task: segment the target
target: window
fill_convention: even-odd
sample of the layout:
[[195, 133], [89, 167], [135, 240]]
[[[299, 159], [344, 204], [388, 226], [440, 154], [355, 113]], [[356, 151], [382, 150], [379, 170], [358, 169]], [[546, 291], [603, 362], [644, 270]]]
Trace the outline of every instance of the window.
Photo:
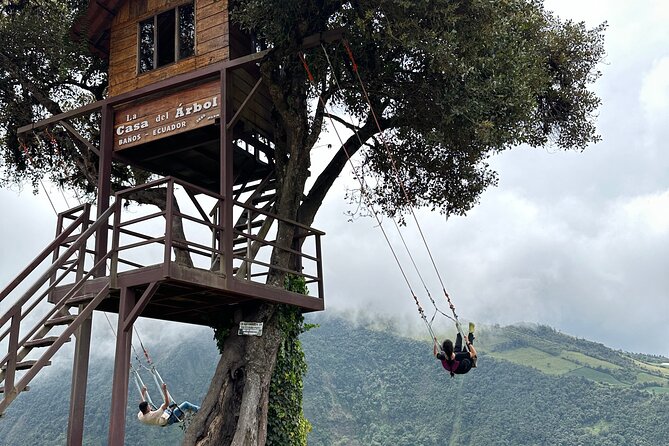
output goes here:
[[142, 73], [173, 63], [181, 59], [189, 57], [195, 54], [195, 11], [193, 3], [191, 2], [166, 11], [140, 22], [139, 27], [139, 49], [138, 72]]

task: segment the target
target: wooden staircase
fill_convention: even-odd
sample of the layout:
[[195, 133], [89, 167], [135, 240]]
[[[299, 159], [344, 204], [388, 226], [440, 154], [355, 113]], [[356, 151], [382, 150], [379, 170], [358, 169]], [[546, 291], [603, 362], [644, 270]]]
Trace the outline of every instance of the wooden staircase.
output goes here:
[[[108, 221], [113, 214], [114, 207], [109, 208], [99, 219], [91, 224], [89, 217], [90, 205], [83, 205], [69, 212], [80, 214], [55, 239], [16, 279], [0, 292], [0, 301], [5, 300], [15, 291], [18, 285], [29, 279], [38, 267], [51, 256], [54, 260], [45, 272], [40, 275], [0, 318], [0, 343], [6, 346], [6, 351], [0, 362], [0, 416], [4, 415], [7, 408], [22, 392], [29, 390], [28, 385], [43, 368], [50, 365], [53, 357], [63, 345], [67, 343], [103, 300], [109, 296], [109, 280], [96, 295], [84, 294], [82, 290], [85, 283], [95, 276], [94, 272], [104, 267], [109, 255], [97, 260], [96, 266], [87, 272], [80, 268], [75, 270], [76, 265], [83, 265], [83, 261], [78, 261], [87, 253], [86, 246], [100, 228], [107, 229]], [[72, 289], [54, 305], [48, 303], [47, 298], [55, 287], [74, 274]], [[61, 255], [60, 250], [64, 247], [68, 247]]]
[[237, 201], [245, 200], [243, 202], [246, 207], [242, 210], [234, 225], [234, 232], [235, 236], [233, 240], [234, 255], [245, 257], [254, 257], [249, 253], [252, 243], [252, 239], [248, 236], [258, 236], [263, 239], [267, 229], [262, 228], [272, 224], [273, 220], [266, 215], [272, 211], [276, 198], [276, 180], [273, 172], [260, 181], [253, 184], [244, 183], [234, 189], [235, 199]]

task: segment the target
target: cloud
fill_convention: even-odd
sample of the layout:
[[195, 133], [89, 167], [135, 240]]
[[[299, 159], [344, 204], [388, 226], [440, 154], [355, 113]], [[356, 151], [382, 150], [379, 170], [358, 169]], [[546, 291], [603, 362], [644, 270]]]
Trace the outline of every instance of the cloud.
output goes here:
[[[463, 218], [453, 218], [446, 222], [442, 217], [423, 212], [419, 215], [446, 287], [462, 318], [489, 323], [507, 324], [525, 321], [549, 324], [566, 332], [629, 350], [639, 350], [638, 340], [630, 333], [653, 332], [643, 351], [666, 352], [667, 292], [669, 281], [666, 271], [669, 236], [669, 191], [614, 200], [592, 209], [587, 201], [573, 196], [560, 197], [554, 202], [538, 200], [518, 192], [498, 189], [487, 192], [482, 205]], [[322, 219], [329, 235], [323, 242], [326, 261], [326, 303], [330, 309], [364, 311], [372, 315], [413, 316], [416, 323], [421, 323], [411, 293], [380, 232], [369, 219], [347, 222], [333, 214], [343, 214], [344, 204], [329, 201]], [[448, 310], [440, 284], [418, 237], [410, 224], [405, 235], [433, 298], [442, 309]], [[429, 317], [433, 310], [429, 299], [409, 261], [403, 258], [401, 240], [390, 235], [415, 292]]]
[[639, 94], [639, 100], [643, 107], [646, 119], [653, 124], [665, 124], [669, 113], [669, 55], [661, 58], [654, 60], [651, 68], [645, 75], [642, 80], [641, 88]]

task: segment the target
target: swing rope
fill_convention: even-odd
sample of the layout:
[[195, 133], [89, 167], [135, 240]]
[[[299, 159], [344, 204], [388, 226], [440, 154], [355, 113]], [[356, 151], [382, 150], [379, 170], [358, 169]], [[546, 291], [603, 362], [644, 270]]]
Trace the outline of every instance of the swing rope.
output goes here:
[[[439, 270], [422, 228], [414, 211], [413, 203], [409, 196], [403, 183], [401, 180], [395, 159], [392, 154], [376, 113], [369, 97], [368, 92], [361, 78], [359, 70], [352, 51], [348, 41], [344, 38], [342, 41], [346, 52], [351, 62], [353, 71], [355, 74], [376, 126], [379, 133], [379, 137], [386, 150], [396, 180], [406, 201], [409, 210], [415, 222], [421, 238], [432, 265], [443, 291], [445, 297], [454, 317], [450, 318], [455, 322], [456, 328], [463, 337], [464, 335], [456, 310], [449, 293], [447, 291]], [[430, 295], [430, 298], [435, 308], [435, 310], [444, 315], [446, 314], [440, 310]], [[330, 68], [334, 71], [330, 63]]]
[[[436, 346], [437, 340], [430, 323], [427, 318], [418, 298], [411, 284], [399, 258], [387, 234], [380, 217], [373, 205], [368, 192], [368, 188], [364, 177], [359, 173], [358, 169], [353, 163], [349, 152], [338, 130], [323, 98], [319, 92], [318, 97], [323, 109], [327, 114], [335, 133], [346, 156], [355, 178], [357, 179], [360, 185], [361, 196], [365, 204], [376, 220], [379, 227], [398, 267], [407, 285], [417, 307], [420, 317], [424, 322], [431, 337]], [[316, 82], [302, 51], [299, 55], [306, 72], [309, 80], [316, 89]]]
[[[414, 298], [420, 315], [426, 324], [435, 345], [439, 345], [431, 326], [438, 313], [454, 321], [458, 332], [461, 336], [465, 336], [460, 323], [453, 303], [446, 289], [442, 278], [426, 239], [424, 233], [413, 208], [413, 204], [400, 178], [396, 163], [386, 140], [366, 89], [358, 71], [358, 66], [348, 43], [344, 38], [343, 43], [372, 116], [383, 144], [389, 157], [395, 178], [401, 190], [432, 264], [453, 315], [452, 317], [441, 310], [436, 303], [430, 292], [396, 221], [393, 220], [401, 240], [419, 278], [435, 310], [429, 323], [417, 297], [413, 291], [386, 234], [376, 213], [371, 204], [365, 185], [353, 164], [349, 153], [333, 122], [333, 116], [329, 113], [322, 97], [319, 92], [319, 100], [331, 121], [332, 125], [356, 177], [361, 184], [361, 193], [366, 200], [367, 206], [377, 219], [386, 239]], [[320, 44], [337, 87], [341, 93], [342, 89], [326, 49]], [[318, 92], [314, 78], [303, 54], [299, 54], [310, 81]], [[358, 127], [352, 124], [348, 126], [352, 128], [361, 146], [364, 144], [358, 131]], [[468, 350], [467, 345], [464, 350]]]

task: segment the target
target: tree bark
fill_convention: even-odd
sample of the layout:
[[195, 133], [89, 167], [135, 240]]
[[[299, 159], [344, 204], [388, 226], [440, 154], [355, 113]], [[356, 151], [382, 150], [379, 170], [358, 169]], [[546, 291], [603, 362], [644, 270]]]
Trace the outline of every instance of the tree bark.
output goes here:
[[[257, 301], [235, 311], [231, 326], [232, 332], [224, 340], [222, 354], [213, 379], [200, 411], [187, 431], [182, 444], [186, 446], [263, 446], [267, 438], [267, 421], [270, 384], [283, 334], [278, 322], [277, 306]], [[306, 181], [309, 175], [310, 151], [319, 134], [324, 111], [319, 108], [315, 121], [316, 131], [309, 132], [310, 125], [306, 115], [306, 86], [304, 77], [297, 76], [288, 80], [277, 77], [277, 67], [284, 63], [280, 61], [262, 65], [261, 71], [276, 110], [275, 143], [275, 161], [277, 182], [275, 212], [279, 218], [276, 237], [277, 246], [273, 249], [270, 262], [272, 266], [289, 268], [294, 260], [294, 255], [286, 250], [293, 247], [296, 229], [292, 224], [283, 223], [282, 218], [300, 222], [298, 211], [303, 201]], [[262, 337], [240, 337], [235, 333], [240, 321], [264, 322]], [[285, 273], [271, 267], [266, 285], [283, 288]]]
[[278, 349], [281, 342], [281, 336], [276, 319], [276, 305], [255, 303], [236, 310], [234, 314], [232, 328], [238, 326], [240, 321], [264, 322], [262, 336], [240, 336], [234, 331], [226, 338], [221, 357], [207, 394], [197, 415], [193, 420], [183, 440], [183, 446], [241, 446], [265, 444], [267, 433], [267, 406], [270, 384]]

